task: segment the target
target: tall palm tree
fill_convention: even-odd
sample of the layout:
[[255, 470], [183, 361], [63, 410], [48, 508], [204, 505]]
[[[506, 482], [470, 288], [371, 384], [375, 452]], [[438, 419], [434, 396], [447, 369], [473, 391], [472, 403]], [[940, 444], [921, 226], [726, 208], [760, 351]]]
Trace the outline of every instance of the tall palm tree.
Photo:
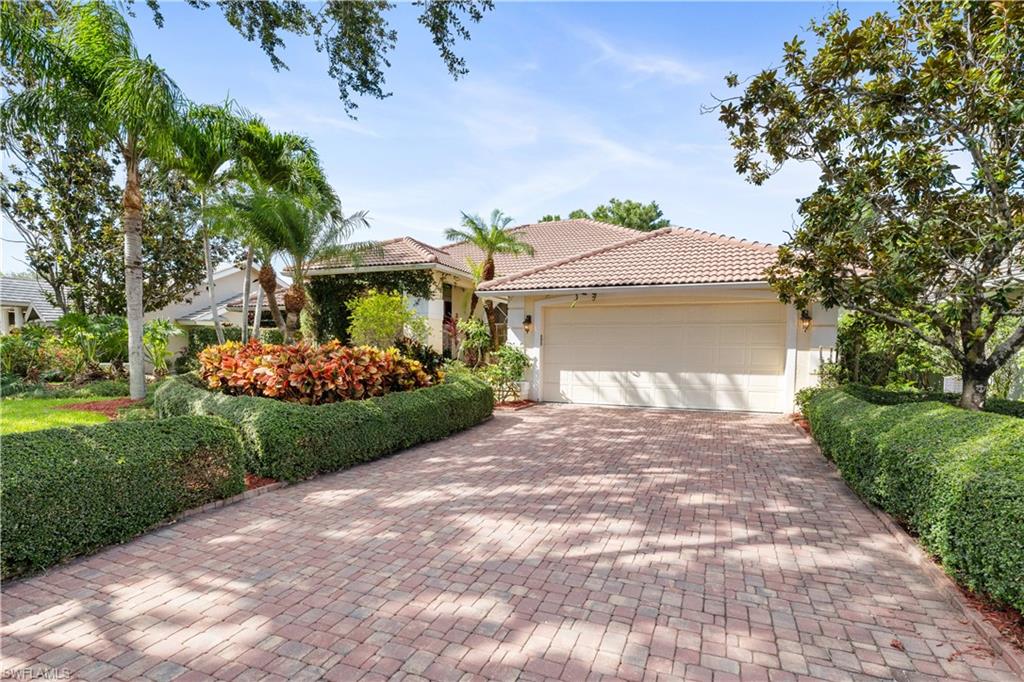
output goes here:
[[[477, 247], [483, 254], [481, 261], [480, 282], [493, 280], [495, 272], [494, 254], [532, 255], [534, 251], [532, 246], [522, 241], [507, 228], [513, 219], [498, 209], [494, 209], [490, 216], [490, 221], [486, 222], [478, 215], [469, 215], [463, 211], [461, 228], [448, 228], [444, 234], [449, 241], [465, 241]], [[493, 301], [487, 300], [484, 305], [493, 347], [497, 346], [497, 322]], [[474, 292], [470, 313], [471, 318], [478, 302]]]
[[[308, 265], [315, 260], [341, 258], [357, 260], [361, 252], [373, 247], [372, 243], [345, 243], [356, 229], [367, 225], [365, 211], [344, 217], [335, 202], [290, 192], [277, 192], [265, 187], [258, 187], [236, 200], [233, 220], [246, 228], [248, 242], [258, 245], [261, 264], [258, 280], [265, 293], [267, 303], [276, 324], [286, 339], [291, 338], [291, 328], [307, 301], [305, 286]], [[273, 265], [274, 256], [283, 258], [291, 269], [292, 283], [285, 295], [285, 308], [292, 325], [281, 315], [276, 300], [277, 275]]]
[[[218, 343], [224, 343], [225, 339], [218, 310], [210, 245], [210, 218], [208, 214], [210, 197], [216, 192], [223, 189], [233, 180], [237, 179], [239, 172], [239, 141], [243, 128], [243, 121], [235, 113], [233, 103], [227, 102], [223, 105], [192, 105], [188, 107], [184, 121], [175, 134], [178, 151], [175, 163], [189, 180], [200, 201], [200, 228], [202, 232], [209, 303]], [[244, 293], [243, 307], [247, 307], [249, 293], [247, 289]], [[243, 315], [247, 320], [247, 310], [243, 310]], [[251, 250], [246, 258], [251, 258]]]
[[111, 144], [121, 153], [125, 174], [122, 223], [125, 248], [125, 286], [128, 329], [128, 354], [131, 398], [145, 397], [143, 334], [142, 208], [143, 198], [140, 183], [140, 165], [144, 158], [166, 159], [173, 148], [173, 132], [180, 123], [184, 99], [174, 82], [148, 57], [139, 56], [126, 20], [111, 6], [98, 0], [81, 4], [69, 3], [44, 4], [3, 2], [4, 21], [0, 30], [0, 55], [5, 63], [18, 63], [30, 77], [31, 87], [9, 95], [0, 109], [6, 143], [17, 126], [43, 126], [60, 121], [95, 137], [98, 144]]

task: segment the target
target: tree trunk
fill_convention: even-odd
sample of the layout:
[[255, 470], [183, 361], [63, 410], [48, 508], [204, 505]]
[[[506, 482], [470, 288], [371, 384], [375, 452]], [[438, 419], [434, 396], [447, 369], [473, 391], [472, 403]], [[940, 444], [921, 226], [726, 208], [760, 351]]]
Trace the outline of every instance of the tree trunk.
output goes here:
[[128, 330], [128, 353], [130, 397], [134, 399], [143, 399], [146, 395], [143, 337], [143, 319], [144, 313], [142, 247], [142, 200], [139, 175], [139, 159], [136, 155], [134, 141], [130, 140], [124, 155], [126, 175], [123, 203], [124, 258], [126, 307]]
[[209, 238], [209, 232], [206, 224], [205, 213], [205, 192], [200, 194], [201, 217], [205, 266], [209, 300], [211, 315], [218, 343], [222, 344], [226, 341], [220, 320], [215, 292], [214, 276], [210, 243]]
[[963, 384], [959, 404], [961, 408], [977, 411], [983, 409], [987, 393], [987, 387], [989, 376], [984, 373], [965, 368], [962, 373], [962, 378]]
[[498, 344], [498, 340], [496, 334], [496, 314], [493, 301], [489, 300], [484, 302], [484, 308], [490, 335], [491, 349], [492, 351], [497, 350]]
[[247, 247], [242, 297], [242, 319], [241, 340], [243, 344], [247, 343], [249, 339], [249, 324], [248, 320], [250, 307], [249, 302], [251, 291], [253, 252], [252, 247]]
[[264, 292], [261, 286], [257, 291], [257, 298], [254, 313], [254, 319], [252, 329], [252, 338], [257, 340], [261, 339], [261, 323], [264, 293]]
[[287, 343], [291, 341], [291, 336], [285, 321], [277, 304], [276, 297], [277, 276], [272, 266], [269, 262], [265, 262], [260, 269], [259, 280], [261, 286], [266, 295], [267, 303], [276, 325], [282, 334], [283, 340]]
[[478, 295], [474, 291], [471, 296], [471, 303], [469, 311], [468, 318], [472, 318], [479, 301]]

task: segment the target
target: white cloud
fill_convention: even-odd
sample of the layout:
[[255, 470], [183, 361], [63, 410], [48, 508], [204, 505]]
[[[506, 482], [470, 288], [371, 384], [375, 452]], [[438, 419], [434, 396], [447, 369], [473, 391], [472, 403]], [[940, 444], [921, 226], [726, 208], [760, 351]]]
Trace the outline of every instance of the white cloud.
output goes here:
[[279, 107], [258, 109], [257, 113], [274, 127], [286, 130], [298, 131], [308, 129], [343, 131], [370, 137], [381, 137], [376, 132], [359, 122], [345, 117], [324, 115], [310, 110], [292, 106], [283, 106]]
[[693, 84], [704, 80], [705, 76], [703, 72], [693, 65], [669, 55], [633, 50], [615, 45], [610, 39], [598, 32], [591, 30], [579, 30], [574, 33], [584, 42], [597, 49], [599, 56], [596, 63], [608, 63], [622, 70], [635, 75], [641, 79], [658, 78], [674, 84], [683, 85]]

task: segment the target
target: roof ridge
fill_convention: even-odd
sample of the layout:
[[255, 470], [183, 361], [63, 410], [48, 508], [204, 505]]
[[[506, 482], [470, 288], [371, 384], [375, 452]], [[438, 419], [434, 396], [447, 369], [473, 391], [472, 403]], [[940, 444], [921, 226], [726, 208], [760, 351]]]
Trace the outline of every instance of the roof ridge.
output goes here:
[[670, 226], [671, 229], [687, 233], [696, 237], [719, 242], [725, 242], [749, 247], [753, 247], [762, 250], [769, 250], [773, 251], [777, 249], [777, 245], [767, 242], [762, 242], [755, 240], [750, 240], [720, 233], [700, 229], [681, 226]]
[[[604, 228], [611, 228], [619, 232], [635, 232], [636, 230], [619, 225], [596, 220], [589, 218], [568, 218], [562, 220], [554, 221], [534, 222], [521, 224], [504, 230], [507, 232], [515, 232], [523, 230], [527, 228], [556, 223], [583, 223]], [[459, 241], [450, 243], [442, 247], [436, 247], [441, 251], [449, 254], [448, 249], [468, 243], [470, 241], [464, 239]]]
[[484, 283], [478, 288], [485, 290], [490, 286], [507, 283], [512, 280], [573, 262], [582, 260], [655, 237], [670, 233], [672, 228], [667, 227], [647, 232], [639, 232], [637, 236], [617, 242], [592, 249], [588, 251], [561, 258], [557, 260], [510, 274]]

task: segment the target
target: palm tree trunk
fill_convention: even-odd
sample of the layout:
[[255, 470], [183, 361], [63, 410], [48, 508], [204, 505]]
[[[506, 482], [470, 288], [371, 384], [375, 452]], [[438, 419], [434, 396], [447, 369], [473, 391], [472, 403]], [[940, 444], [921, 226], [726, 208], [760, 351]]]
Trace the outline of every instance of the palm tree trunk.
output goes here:
[[492, 351], [497, 350], [498, 344], [496, 333], [496, 314], [493, 301], [489, 300], [484, 302], [484, 308], [489, 330], [491, 346]]
[[277, 277], [272, 265], [268, 261], [263, 264], [260, 271], [259, 280], [260, 284], [266, 295], [268, 306], [276, 325], [282, 334], [283, 340], [287, 343], [291, 341], [291, 336], [284, 318], [277, 304], [275, 293], [276, 291]]
[[291, 343], [291, 335], [287, 326], [286, 321], [281, 312], [277, 304], [275, 297], [268, 292], [267, 295], [267, 302], [276, 326], [282, 334], [283, 339], [285, 343]]
[[128, 329], [128, 353], [130, 397], [134, 399], [143, 399], [146, 395], [143, 337], [143, 319], [144, 313], [142, 247], [142, 210], [143, 206], [139, 174], [139, 159], [135, 152], [134, 140], [130, 139], [124, 154], [126, 177], [123, 200], [124, 263], [126, 306]]
[[209, 238], [209, 232], [206, 224], [205, 213], [205, 191], [200, 194], [201, 218], [205, 265], [208, 291], [212, 321], [215, 329], [218, 344], [223, 344], [225, 339], [218, 312], [215, 291], [214, 277], [210, 243]]
[[251, 338], [258, 340], [262, 337], [260, 331], [261, 326], [262, 310], [263, 306], [264, 292], [262, 288], [258, 288], [257, 293], [257, 298], [254, 313], [254, 319], [252, 329], [252, 334]]
[[242, 319], [241, 340], [243, 344], [247, 343], [249, 339], [249, 325], [248, 321], [249, 311], [249, 301], [251, 293], [253, 250], [251, 246], [247, 248], [243, 287], [242, 314]]

